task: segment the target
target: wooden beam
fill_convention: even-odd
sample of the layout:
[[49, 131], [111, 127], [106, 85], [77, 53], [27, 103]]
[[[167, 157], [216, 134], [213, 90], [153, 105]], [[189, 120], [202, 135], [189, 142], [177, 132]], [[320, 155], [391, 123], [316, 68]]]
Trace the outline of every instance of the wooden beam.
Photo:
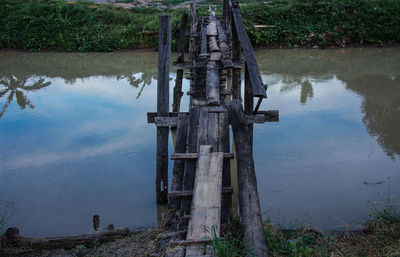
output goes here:
[[155, 123], [157, 127], [176, 127], [177, 125], [177, 117], [155, 117]]
[[[193, 190], [187, 190], [185, 191], [170, 191], [168, 195], [168, 198], [179, 198], [188, 197], [192, 197], [193, 194]], [[223, 187], [222, 190], [222, 194], [231, 195], [233, 192], [233, 187]]]
[[[157, 113], [155, 112], [148, 112], [147, 115], [147, 123], [155, 123], [155, 117], [157, 117]], [[169, 112], [168, 115], [168, 117], [178, 117], [179, 114], [190, 114], [187, 112]]]
[[[171, 160], [197, 160], [198, 158], [198, 153], [172, 153], [171, 156]], [[229, 159], [233, 159], [234, 158], [234, 154], [232, 153], [224, 153], [223, 156], [223, 158]]]
[[253, 95], [257, 97], [267, 97], [265, 88], [261, 78], [254, 50], [248, 37], [242, 18], [238, 5], [232, 7], [234, 25], [233, 29], [236, 33], [240, 42], [246, 61], [248, 65], [250, 81], [253, 88]]

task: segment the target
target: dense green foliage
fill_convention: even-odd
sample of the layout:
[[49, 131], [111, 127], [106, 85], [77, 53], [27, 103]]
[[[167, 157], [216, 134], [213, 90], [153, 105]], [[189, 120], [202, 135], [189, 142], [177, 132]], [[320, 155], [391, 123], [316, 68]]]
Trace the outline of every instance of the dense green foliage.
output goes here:
[[[159, 10], [149, 8], [133, 8], [129, 11], [108, 5], [97, 5], [86, 2], [70, 3], [54, 0], [0, 0], [0, 48], [12, 48], [36, 50], [49, 49], [72, 51], [109, 51], [117, 49], [153, 47], [157, 45], [156, 34], [142, 34], [141, 31], [157, 31]], [[396, 0], [274, 0], [264, 3], [253, 0], [242, 0], [242, 15], [252, 43], [258, 46], [292, 46], [296, 45], [311, 46], [317, 45], [322, 46], [350, 44], [392, 44], [400, 42], [400, 1]], [[164, 9], [163, 13], [167, 13], [172, 16], [172, 26], [175, 39], [171, 44], [176, 49], [176, 38], [179, 27], [180, 16], [183, 10]], [[259, 24], [273, 26], [268, 28], [255, 28], [253, 24]], [[200, 9], [200, 14], [206, 14], [207, 6]]]
[[141, 30], [156, 27], [158, 22], [156, 11], [147, 9], [135, 10], [131, 13], [126, 12], [121, 8], [116, 8], [109, 6], [86, 3], [82, 3], [72, 4], [61, 1], [41, 1], [1, 0], [0, 5], [0, 46], [24, 49], [31, 49], [35, 50], [46, 49], [90, 51], [109, 51], [114, 49], [129, 48], [137, 48], [147, 43], [146, 38], [141, 37]]
[[[252, 4], [241, 7], [242, 15], [246, 18], [249, 35], [254, 44], [263, 46], [272, 45], [286, 45], [291, 46], [295, 44], [302, 45], [319, 45], [324, 46], [328, 45], [355, 44], [391, 44], [400, 42], [400, 1], [396, 0], [310, 0], [306, 1], [302, 0], [278, 0], [265, 4]], [[257, 24], [272, 25], [276, 27], [262, 30], [256, 29], [251, 24]]]

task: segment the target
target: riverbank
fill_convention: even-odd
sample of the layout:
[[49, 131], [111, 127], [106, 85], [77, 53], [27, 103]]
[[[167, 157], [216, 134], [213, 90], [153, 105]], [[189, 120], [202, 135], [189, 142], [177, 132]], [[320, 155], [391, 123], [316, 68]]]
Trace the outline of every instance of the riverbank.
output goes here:
[[[270, 256], [345, 256], [370, 256], [381, 257], [400, 256], [400, 211], [388, 202], [384, 209], [375, 209], [370, 220], [365, 223], [365, 229], [361, 231], [351, 231], [326, 234], [310, 226], [304, 226], [300, 225], [295, 228], [285, 228], [281, 225], [266, 222], [264, 228], [268, 248]], [[11, 248], [3, 244], [0, 250], [0, 256], [23, 256], [27, 257], [40, 256], [56, 256], [60, 257], [73, 256], [89, 256], [94, 257], [107, 256], [111, 257], [124, 256], [164, 256], [168, 241], [163, 240], [165, 233], [165, 228], [154, 228], [135, 232], [126, 237], [98, 245], [92, 248], [87, 248], [82, 245], [78, 245], [72, 249], [55, 249], [51, 250], [22, 248]], [[238, 220], [234, 220], [229, 228], [225, 228], [221, 238], [212, 237], [212, 246], [217, 257], [229, 257], [245, 256], [249, 249], [239, 241], [241, 233]]]
[[[59, 51], [111, 51], [119, 49], [130, 49], [153, 48], [157, 45], [158, 14], [167, 14], [172, 16], [172, 26], [174, 35], [178, 33], [181, 14], [186, 10], [187, 5], [181, 1], [171, 4], [164, 8], [160, 8], [153, 4], [145, 7], [134, 7], [126, 9], [109, 4], [98, 4], [87, 2], [68, 2], [49, 0], [35, 0], [27, 2], [20, 0], [5, 0], [0, 2], [0, 48], [24, 49], [34, 51], [53, 49]], [[371, 0], [309, 1], [305, 2], [296, 0], [275, 0], [267, 2], [247, 1], [241, 8], [242, 15], [252, 44], [256, 47], [345, 47], [351, 45], [364, 46], [362, 45], [389, 46], [400, 43], [400, 18], [398, 14], [400, 10], [400, 2], [392, 0], [380, 1]], [[200, 2], [200, 15], [206, 14], [209, 5], [214, 6], [220, 15], [222, 5], [211, 1]], [[177, 42], [173, 39], [172, 48], [177, 48]]]

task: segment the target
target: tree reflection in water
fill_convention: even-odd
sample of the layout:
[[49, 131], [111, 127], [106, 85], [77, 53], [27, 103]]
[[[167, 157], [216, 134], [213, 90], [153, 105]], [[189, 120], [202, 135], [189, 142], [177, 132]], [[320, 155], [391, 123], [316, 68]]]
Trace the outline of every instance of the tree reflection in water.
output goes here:
[[1, 89], [0, 94], [0, 98], [6, 97], [5, 102], [1, 108], [0, 113], [0, 119], [4, 115], [8, 107], [13, 100], [15, 96], [17, 102], [21, 109], [25, 109], [27, 106], [32, 109], [36, 106], [29, 100], [25, 93], [27, 91], [34, 91], [39, 90], [48, 86], [51, 85], [51, 82], [45, 82], [45, 78], [40, 78], [32, 84], [27, 84], [27, 81], [31, 78], [27, 77], [18, 78], [13, 75], [10, 75], [1, 79], [0, 80], [0, 85], [3, 85], [3, 89]]
[[296, 89], [300, 86], [301, 87], [300, 98], [300, 103], [302, 104], [306, 104], [308, 98], [312, 98], [314, 95], [312, 83], [307, 79], [297, 78], [293, 78], [285, 77], [282, 81], [283, 85], [280, 90], [282, 92], [289, 92]]

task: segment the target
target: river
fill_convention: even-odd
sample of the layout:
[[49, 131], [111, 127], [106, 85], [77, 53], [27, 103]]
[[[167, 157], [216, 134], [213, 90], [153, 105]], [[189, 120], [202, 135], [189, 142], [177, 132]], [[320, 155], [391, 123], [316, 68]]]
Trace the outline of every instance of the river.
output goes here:
[[[88, 233], [91, 229], [91, 216], [99, 213], [102, 227], [112, 223], [118, 227], [141, 228], [156, 225], [162, 208], [157, 207], [155, 200], [155, 147], [156, 129], [154, 124], [146, 124], [146, 112], [156, 111], [157, 52], [79, 53], [31, 53], [11, 51], [0, 51], [0, 221], [2, 216], [7, 219], [4, 227], [17, 226], [23, 236], [49, 236]], [[301, 49], [287, 50], [260, 50], [256, 51], [264, 83], [268, 84], [268, 97], [259, 109], [280, 109], [280, 122], [254, 125], [254, 155], [259, 192], [263, 216], [286, 227], [309, 223], [326, 230], [357, 229], [368, 216], [372, 204], [400, 194], [400, 49], [364, 48], [360, 49], [310, 50]], [[182, 104], [182, 110], [187, 110], [188, 100], [186, 94]], [[184, 81], [184, 90], [188, 89], [188, 82]], [[394, 202], [400, 204], [399, 198], [394, 197]]]

